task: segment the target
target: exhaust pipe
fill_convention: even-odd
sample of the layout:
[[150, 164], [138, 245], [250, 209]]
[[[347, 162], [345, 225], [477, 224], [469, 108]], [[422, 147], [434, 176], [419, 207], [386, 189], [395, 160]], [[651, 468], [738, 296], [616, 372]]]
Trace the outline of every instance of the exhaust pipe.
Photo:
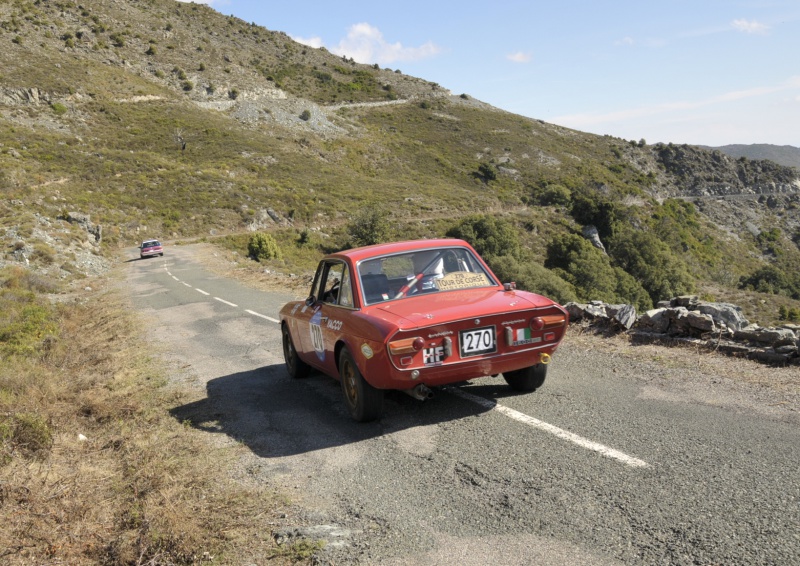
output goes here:
[[423, 401], [433, 398], [434, 394], [432, 390], [425, 385], [421, 383], [412, 388], [401, 390], [405, 393], [418, 400]]

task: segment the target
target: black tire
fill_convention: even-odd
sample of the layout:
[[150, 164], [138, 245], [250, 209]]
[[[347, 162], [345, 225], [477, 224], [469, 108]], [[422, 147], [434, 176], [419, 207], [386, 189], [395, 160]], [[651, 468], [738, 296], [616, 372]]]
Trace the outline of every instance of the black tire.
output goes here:
[[305, 378], [309, 375], [311, 368], [299, 358], [293, 343], [290, 332], [287, 325], [283, 325], [282, 330], [282, 338], [284, 359], [289, 376], [295, 379]]
[[352, 418], [358, 422], [366, 422], [374, 420], [380, 417], [383, 411], [383, 400], [384, 394], [382, 390], [372, 387], [363, 377], [348, 349], [344, 348], [340, 354], [339, 369], [341, 384], [346, 406]]
[[509, 372], [503, 374], [504, 379], [512, 390], [523, 392], [533, 392], [543, 385], [547, 372], [547, 365], [540, 363], [530, 367], [515, 371]]

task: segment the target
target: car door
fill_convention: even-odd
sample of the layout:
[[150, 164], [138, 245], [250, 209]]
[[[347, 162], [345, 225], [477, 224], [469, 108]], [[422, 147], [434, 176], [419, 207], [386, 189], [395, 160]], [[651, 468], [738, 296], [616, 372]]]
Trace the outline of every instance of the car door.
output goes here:
[[308, 353], [311, 362], [328, 375], [338, 375], [334, 353], [335, 345], [345, 326], [345, 321], [353, 307], [353, 299], [350, 272], [346, 264], [339, 260], [324, 260], [319, 267], [312, 293], [314, 301], [310, 308], [307, 330], [304, 337], [304, 351]]

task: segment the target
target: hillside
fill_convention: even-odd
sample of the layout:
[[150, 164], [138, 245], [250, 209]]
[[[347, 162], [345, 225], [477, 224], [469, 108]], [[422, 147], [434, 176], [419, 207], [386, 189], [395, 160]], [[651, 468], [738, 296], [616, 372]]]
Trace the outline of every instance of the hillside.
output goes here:
[[[505, 112], [462, 94], [394, 70], [365, 65], [295, 43], [287, 35], [220, 14], [203, 5], [157, 0], [97, 0], [87, 4], [17, 0], [0, 5], [0, 181], [3, 187], [4, 263], [24, 263], [57, 280], [76, 283], [83, 275], [101, 272], [106, 259], [149, 236], [170, 240], [230, 236], [225, 242], [244, 250], [248, 232], [271, 231], [285, 251], [273, 267], [286, 272], [308, 270], [322, 251], [351, 244], [347, 227], [366, 211], [389, 218], [391, 239], [447, 234], [513, 233], [513, 245], [503, 250], [484, 250], [501, 276], [562, 300], [628, 301], [643, 309], [677, 294], [694, 292], [742, 302], [751, 319], [767, 323], [800, 306], [800, 175], [795, 169], [689, 146], [654, 145], [585, 133]], [[581, 236], [588, 225], [596, 225], [605, 253]]]
[[744, 157], [748, 159], [761, 160], [769, 160], [781, 165], [800, 169], [800, 148], [787, 145], [781, 146], [769, 144], [733, 144], [716, 147], [703, 147], [710, 150], [717, 150], [734, 158]]

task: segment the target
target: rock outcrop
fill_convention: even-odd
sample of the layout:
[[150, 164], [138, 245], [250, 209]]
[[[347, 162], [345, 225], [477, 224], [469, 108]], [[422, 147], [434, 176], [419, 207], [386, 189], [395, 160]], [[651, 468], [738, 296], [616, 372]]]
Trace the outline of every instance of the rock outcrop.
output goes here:
[[732, 304], [701, 301], [696, 296], [683, 296], [659, 303], [658, 307], [637, 316], [633, 305], [612, 305], [597, 301], [586, 303], [569, 303], [565, 305], [572, 323], [582, 323], [616, 331], [628, 332], [635, 341], [688, 342], [725, 353], [773, 364], [788, 365], [800, 365], [800, 326], [788, 325], [767, 328], [752, 324], [745, 318], [740, 307]]

